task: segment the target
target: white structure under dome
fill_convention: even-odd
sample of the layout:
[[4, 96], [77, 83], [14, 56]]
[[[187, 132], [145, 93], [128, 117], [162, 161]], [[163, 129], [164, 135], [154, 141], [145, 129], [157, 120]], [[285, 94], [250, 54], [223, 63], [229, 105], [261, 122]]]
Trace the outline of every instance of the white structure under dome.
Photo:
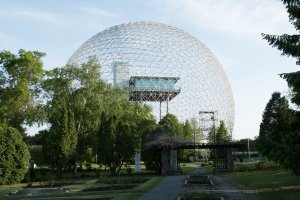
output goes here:
[[[150, 22], [133, 22], [114, 26], [103, 31], [97, 34], [84, 43], [72, 56], [67, 64], [79, 64], [87, 61], [92, 56], [96, 56], [100, 63], [101, 67], [101, 78], [110, 83], [116, 86], [123, 86], [129, 84], [130, 78], [149, 77], [154, 77], [154, 81], [158, 82], [170, 76], [170, 80], [176, 80], [176, 87], [180, 87], [180, 92], [169, 101], [168, 106], [169, 113], [175, 114], [181, 121], [195, 117], [199, 120], [199, 111], [217, 111], [219, 120], [224, 120], [228, 128], [232, 131], [234, 120], [234, 102], [231, 88], [225, 73], [220, 63], [216, 57], [205, 45], [192, 35], [182, 30], [175, 27], [160, 23]], [[152, 106], [154, 114], [158, 120], [160, 109], [160, 104], [153, 101], [146, 101], [144, 102]], [[167, 104], [163, 101], [162, 106], [163, 115], [166, 114]]]

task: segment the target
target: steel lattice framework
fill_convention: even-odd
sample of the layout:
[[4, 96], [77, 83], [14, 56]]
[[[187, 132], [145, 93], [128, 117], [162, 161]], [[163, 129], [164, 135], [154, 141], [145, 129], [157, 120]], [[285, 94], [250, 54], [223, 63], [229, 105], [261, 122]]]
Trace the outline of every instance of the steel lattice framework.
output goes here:
[[[178, 77], [176, 85], [180, 87], [180, 93], [169, 102], [169, 112], [175, 114], [182, 121], [194, 117], [199, 118], [199, 111], [208, 110], [218, 111], [219, 120], [224, 120], [227, 127], [232, 131], [234, 120], [234, 102], [231, 87], [224, 71], [220, 63], [216, 57], [205, 45], [192, 35], [182, 30], [175, 27], [160, 23], [150, 22], [135, 22], [117, 25], [107, 29], [97, 34], [84, 43], [72, 56], [69, 60], [67, 64], [80, 64], [85, 62], [92, 56], [96, 56], [101, 66], [101, 78], [116, 86], [129, 84], [130, 77]], [[154, 115], [158, 118], [159, 114], [159, 106], [156, 102], [145, 102], [152, 106]], [[163, 104], [164, 108], [168, 105]]]

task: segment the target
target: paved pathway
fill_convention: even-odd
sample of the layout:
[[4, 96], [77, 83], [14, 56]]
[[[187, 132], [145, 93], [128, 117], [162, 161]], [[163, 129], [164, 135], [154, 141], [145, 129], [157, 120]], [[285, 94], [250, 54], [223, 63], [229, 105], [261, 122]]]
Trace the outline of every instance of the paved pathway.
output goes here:
[[[175, 200], [179, 196], [183, 196], [184, 194], [193, 192], [200, 193], [215, 193], [215, 192], [219, 193], [223, 196], [226, 196], [226, 199], [233, 200], [260, 200], [260, 198], [255, 195], [245, 191], [243, 187], [232, 180], [230, 176], [219, 174], [210, 175], [212, 180], [217, 185], [211, 186], [203, 186], [199, 185], [199, 186], [188, 187], [183, 185], [186, 175], [174, 176], [169, 176], [164, 179], [158, 186], [144, 194], [138, 200]], [[199, 168], [199, 169], [195, 170], [192, 174], [207, 174], [203, 169]]]
[[186, 175], [182, 175], [178, 176], [169, 176], [164, 178], [164, 179], [158, 186], [151, 190], [143, 194], [139, 199], [140, 200], [175, 200], [178, 196], [178, 195], [181, 191], [183, 187], [183, 183], [185, 178], [186, 178]]

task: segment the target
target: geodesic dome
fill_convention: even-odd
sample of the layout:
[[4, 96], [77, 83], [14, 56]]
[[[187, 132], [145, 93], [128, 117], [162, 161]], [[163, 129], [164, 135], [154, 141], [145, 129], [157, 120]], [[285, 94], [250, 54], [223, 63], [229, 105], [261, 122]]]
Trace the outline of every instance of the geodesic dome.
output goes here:
[[[199, 120], [199, 111], [217, 111], [218, 115], [218, 121], [223, 120], [228, 128], [232, 132], [234, 121], [234, 102], [231, 88], [225, 73], [220, 63], [216, 57], [205, 45], [192, 35], [182, 30], [175, 27], [160, 23], [150, 22], [135, 22], [117, 25], [109, 28], [95, 35], [88, 40], [72, 55], [67, 64], [80, 64], [85, 62], [92, 56], [96, 56], [101, 66], [101, 78], [107, 82], [116, 86], [121, 84], [128, 83], [131, 77], [166, 77], [177, 78], [176, 87], [180, 88], [180, 92], [168, 103], [168, 112], [174, 114], [182, 121], [194, 117]], [[145, 103], [150, 105], [153, 109], [153, 113], [158, 118], [160, 110], [160, 104], [153, 101], [145, 101]], [[162, 112], [166, 115], [166, 104], [162, 102]]]

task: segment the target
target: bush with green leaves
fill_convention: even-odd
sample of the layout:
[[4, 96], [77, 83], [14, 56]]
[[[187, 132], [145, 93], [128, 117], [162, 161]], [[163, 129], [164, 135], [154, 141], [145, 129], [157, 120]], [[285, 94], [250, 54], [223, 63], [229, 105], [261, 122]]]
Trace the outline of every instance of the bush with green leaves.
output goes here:
[[24, 141], [23, 143], [22, 137], [18, 130], [3, 124], [0, 124], [0, 185], [18, 183], [23, 179], [28, 167], [29, 163], [30, 156], [29, 152], [28, 147]]
[[255, 162], [257, 163], [252, 163], [236, 164], [235, 167], [235, 172], [242, 172], [249, 171], [264, 170], [268, 170], [281, 169], [281, 167], [278, 163], [270, 162]]

